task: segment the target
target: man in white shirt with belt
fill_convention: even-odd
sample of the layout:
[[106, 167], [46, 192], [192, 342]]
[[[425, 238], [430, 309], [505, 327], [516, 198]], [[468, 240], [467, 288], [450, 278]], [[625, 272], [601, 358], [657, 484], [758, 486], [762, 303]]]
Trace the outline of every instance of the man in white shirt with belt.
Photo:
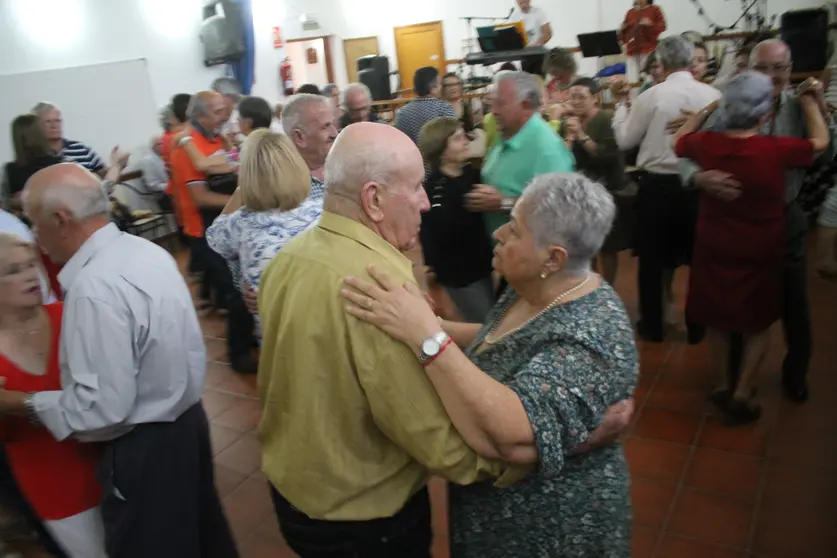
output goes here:
[[[531, 5], [531, 0], [517, 0], [517, 5], [511, 13], [509, 20], [515, 22], [522, 22], [527, 36], [527, 47], [542, 47], [547, 44], [552, 37], [551, 25], [546, 14], [543, 9]], [[543, 75], [543, 56], [529, 57], [521, 61], [522, 70], [534, 74]]]
[[63, 268], [59, 276], [65, 295], [60, 357], [62, 390], [31, 395], [0, 390], [0, 413], [23, 415], [47, 428], [58, 441], [72, 437], [84, 441], [104, 443], [99, 472], [103, 490], [101, 510], [105, 528], [106, 548], [109, 558], [182, 558], [188, 556], [232, 558], [238, 554], [215, 488], [208, 423], [201, 403], [207, 354], [189, 290], [172, 256], [149, 241], [121, 232], [109, 220], [107, 198], [99, 179], [78, 165], [66, 163], [43, 169], [30, 179], [23, 194], [24, 206], [43, 249]]
[[[690, 71], [694, 44], [680, 36], [672, 36], [661, 40], [656, 51], [666, 76], [665, 81], [639, 95], [631, 106], [629, 99], [629, 87], [619, 86], [613, 88], [619, 102], [613, 120], [616, 142], [623, 151], [639, 147], [637, 164], [644, 172], [640, 175], [637, 208], [639, 267], [639, 302], [641, 319], [637, 326], [639, 335], [649, 341], [663, 341], [663, 270], [671, 270], [689, 262], [697, 214], [697, 193], [683, 188], [679, 176], [678, 159], [674, 153], [670, 134], [666, 130], [669, 121], [679, 116], [683, 110], [698, 111], [721, 97], [721, 93], [716, 88], [695, 80]], [[696, 330], [690, 330], [690, 340], [697, 341], [700, 333]]]

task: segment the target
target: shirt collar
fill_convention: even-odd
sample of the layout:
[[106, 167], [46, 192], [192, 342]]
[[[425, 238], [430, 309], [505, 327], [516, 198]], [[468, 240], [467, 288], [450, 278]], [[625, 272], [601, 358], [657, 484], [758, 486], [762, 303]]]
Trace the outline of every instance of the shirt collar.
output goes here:
[[534, 113], [530, 118], [512, 138], [507, 139], [503, 138], [502, 141], [503, 148], [517, 149], [521, 148], [528, 136], [535, 130], [538, 125], [536, 121], [539, 120], [545, 122], [542, 116], [538, 113]]
[[667, 77], [665, 81], [670, 81], [674, 82], [683, 81], [695, 81], [694, 77], [689, 70], [681, 70], [672, 73]]
[[205, 129], [200, 123], [194, 120], [189, 122], [192, 128], [205, 137], [210, 140], [214, 140], [217, 136], [215, 134]]
[[322, 229], [352, 239], [378, 254], [395, 267], [406, 276], [412, 277], [412, 262], [397, 249], [360, 222], [324, 210], [317, 226]]
[[103, 248], [118, 238], [123, 234], [114, 223], [111, 223], [101, 228], [88, 238], [74, 255], [67, 262], [59, 273], [57, 278], [65, 292], [69, 290], [81, 271], [94, 256]]

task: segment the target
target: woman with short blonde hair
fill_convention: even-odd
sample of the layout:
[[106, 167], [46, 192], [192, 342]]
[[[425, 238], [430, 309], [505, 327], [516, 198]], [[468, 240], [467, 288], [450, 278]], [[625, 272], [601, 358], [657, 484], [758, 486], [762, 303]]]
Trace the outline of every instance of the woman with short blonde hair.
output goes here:
[[258, 288], [262, 272], [281, 248], [295, 236], [316, 224], [323, 210], [323, 198], [318, 196], [309, 196], [311, 180], [310, 170], [288, 137], [265, 129], [258, 129], [249, 135], [243, 146], [238, 174], [238, 187], [223, 212], [206, 231], [206, 240], [210, 247], [233, 265], [241, 265], [242, 279], [254, 289]]

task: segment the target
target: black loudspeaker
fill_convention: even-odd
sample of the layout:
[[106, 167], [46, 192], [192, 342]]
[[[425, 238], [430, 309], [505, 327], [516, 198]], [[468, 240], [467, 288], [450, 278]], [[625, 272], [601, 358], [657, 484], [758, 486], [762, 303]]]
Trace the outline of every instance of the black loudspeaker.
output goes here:
[[790, 11], [782, 14], [780, 29], [781, 38], [788, 44], [791, 50], [793, 62], [793, 71], [798, 73], [805, 72], [817, 72], [823, 70], [828, 62], [828, 33], [829, 17], [826, 9], [810, 9], [806, 10]]
[[[200, 38], [204, 47], [204, 63], [207, 67], [237, 61], [242, 57], [246, 51], [243, 26], [240, 10], [235, 0], [216, 0], [207, 2], [203, 9], [203, 20], [200, 31]], [[220, 4], [222, 13], [217, 9]]]
[[390, 83], [390, 75], [389, 62], [387, 56], [366, 56], [357, 59], [358, 77], [359, 81], [368, 87], [372, 93], [373, 101], [388, 100], [392, 99], [392, 93]]

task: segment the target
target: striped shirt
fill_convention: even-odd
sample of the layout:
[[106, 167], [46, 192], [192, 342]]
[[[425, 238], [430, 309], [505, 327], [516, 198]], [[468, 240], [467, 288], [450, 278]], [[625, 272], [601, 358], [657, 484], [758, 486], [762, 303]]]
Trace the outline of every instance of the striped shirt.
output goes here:
[[403, 107], [397, 112], [394, 124], [396, 128], [404, 133], [408, 136], [418, 145], [420, 133], [423, 126], [430, 121], [440, 117], [446, 117], [457, 118], [455, 110], [446, 102], [440, 99], [433, 97], [421, 97], [415, 99]]
[[68, 162], [76, 163], [93, 173], [97, 173], [101, 170], [105, 168], [105, 164], [98, 154], [89, 146], [81, 142], [64, 139], [62, 148], [59, 155]]

